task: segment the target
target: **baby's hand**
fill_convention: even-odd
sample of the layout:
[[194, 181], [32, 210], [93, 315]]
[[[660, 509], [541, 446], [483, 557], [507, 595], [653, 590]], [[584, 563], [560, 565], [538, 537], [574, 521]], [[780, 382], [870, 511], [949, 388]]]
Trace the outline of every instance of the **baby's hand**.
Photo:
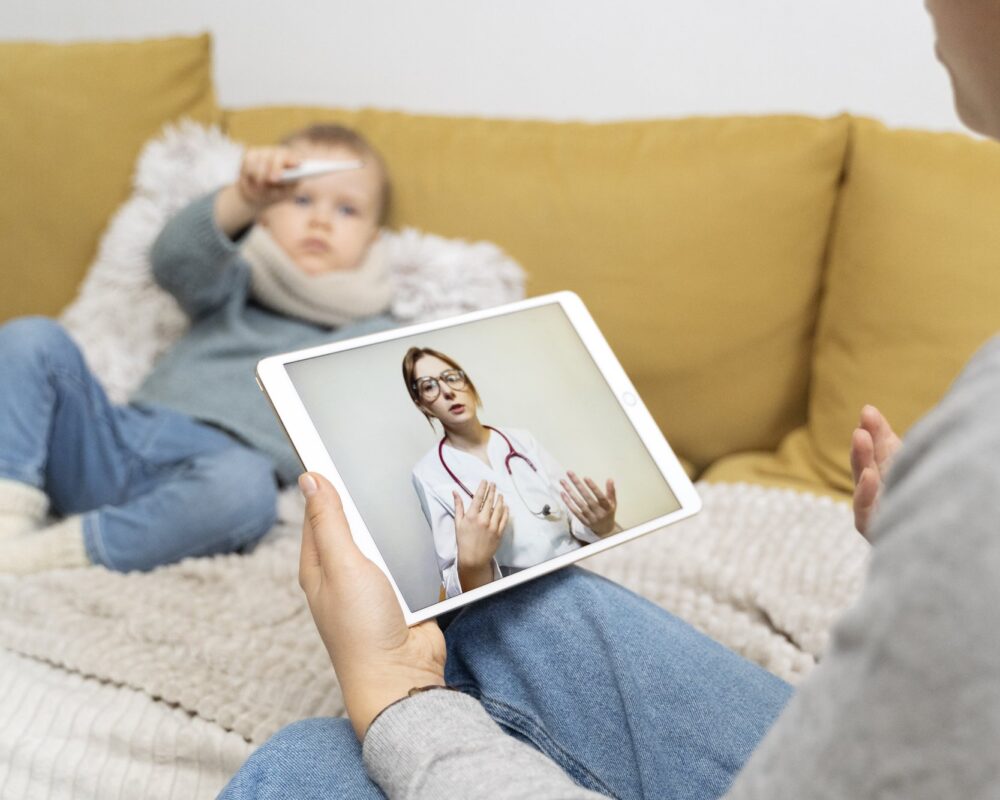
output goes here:
[[262, 147], [247, 149], [243, 158], [238, 179], [235, 185], [240, 197], [257, 213], [272, 204], [288, 198], [294, 192], [296, 183], [281, 183], [281, 176], [284, 170], [298, 166], [301, 162], [288, 147]]
[[872, 405], [866, 405], [862, 409], [858, 426], [853, 433], [851, 448], [851, 465], [855, 486], [853, 498], [853, 506], [856, 529], [866, 537], [870, 521], [876, 510], [884, 479], [891, 465], [892, 460], [902, 443], [880, 411]]

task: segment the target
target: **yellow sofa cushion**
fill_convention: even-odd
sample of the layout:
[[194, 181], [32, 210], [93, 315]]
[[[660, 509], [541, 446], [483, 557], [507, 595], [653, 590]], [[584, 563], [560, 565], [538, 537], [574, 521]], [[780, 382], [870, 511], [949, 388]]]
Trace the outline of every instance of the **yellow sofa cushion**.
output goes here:
[[816, 469], [808, 427], [804, 425], [788, 434], [782, 442], [778, 452], [758, 452], [738, 453], [723, 457], [714, 463], [701, 475], [702, 479], [711, 482], [737, 483], [742, 482], [796, 490], [843, 501], [851, 501], [851, 490], [844, 488], [836, 488], [826, 483], [823, 477]]
[[[901, 434], [937, 402], [973, 352], [1000, 328], [1000, 145], [959, 135], [890, 130], [870, 120], [854, 121], [847, 176], [837, 214], [817, 335], [808, 425], [790, 435], [773, 459], [742, 460], [739, 466], [768, 474], [771, 480], [824, 484], [847, 494], [852, 488], [849, 460], [850, 437], [863, 403], [875, 403]], [[734, 463], [713, 468], [708, 477], [734, 476]]]
[[111, 212], [128, 197], [131, 170], [141, 146], [167, 121], [185, 116], [208, 123], [218, 119], [213, 89], [208, 35], [136, 42], [64, 44], [0, 43], [0, 86], [5, 124], [0, 127], [0, 162], [3, 166], [4, 186], [0, 196], [0, 262], [3, 266], [4, 289], [0, 294], [0, 320], [29, 313], [55, 314], [72, 298]]
[[395, 183], [394, 225], [411, 225], [443, 235], [496, 241], [527, 269], [531, 294], [571, 288], [583, 297], [656, 418], [678, 452], [700, 468], [734, 449], [774, 448], [785, 433], [805, 419], [808, 371], [823, 258], [846, 146], [847, 120], [785, 117], [660, 120], [596, 125], [419, 116], [388, 112], [297, 108], [264, 108], [227, 112], [225, 126], [232, 137], [252, 144], [270, 143], [289, 131], [319, 119], [337, 120], [362, 130], [385, 154]]

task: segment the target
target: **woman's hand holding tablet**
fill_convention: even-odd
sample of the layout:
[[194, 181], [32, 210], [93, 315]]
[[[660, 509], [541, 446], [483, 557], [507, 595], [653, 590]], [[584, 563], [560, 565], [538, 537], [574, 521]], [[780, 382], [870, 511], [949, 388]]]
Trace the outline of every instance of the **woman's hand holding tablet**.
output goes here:
[[317, 627], [338, 676], [348, 714], [360, 741], [376, 716], [390, 704], [409, 695], [410, 689], [444, 685], [445, 639], [435, 620], [408, 627], [390, 582], [376, 565], [363, 555], [355, 543], [337, 491], [322, 475], [307, 473], [300, 477], [300, 487], [306, 498], [306, 514], [303, 524], [299, 579]]

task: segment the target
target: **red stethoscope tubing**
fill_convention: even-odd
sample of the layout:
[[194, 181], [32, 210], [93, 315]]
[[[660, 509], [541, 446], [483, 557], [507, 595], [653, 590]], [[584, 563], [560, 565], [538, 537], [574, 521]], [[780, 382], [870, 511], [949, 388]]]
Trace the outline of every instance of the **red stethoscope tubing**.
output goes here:
[[[505, 467], [508, 474], [513, 479], [510, 462], [514, 458], [519, 458], [525, 461], [531, 468], [534, 472], [538, 472], [537, 468], [529, 458], [515, 449], [507, 436], [497, 429], [491, 426], [486, 425], [484, 427], [496, 433], [504, 439], [508, 446], [509, 451], [505, 459]], [[447, 438], [446, 436], [441, 439], [438, 449], [439, 459], [444, 469], [456, 484], [471, 498], [473, 494], [458, 477], [448, 466], [444, 458], [444, 446]]]

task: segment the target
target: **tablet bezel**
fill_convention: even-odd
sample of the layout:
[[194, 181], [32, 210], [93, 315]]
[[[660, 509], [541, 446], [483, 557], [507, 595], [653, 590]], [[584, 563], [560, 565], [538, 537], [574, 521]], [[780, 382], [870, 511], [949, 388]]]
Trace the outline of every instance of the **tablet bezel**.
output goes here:
[[[307, 471], [318, 472], [327, 477], [340, 494], [353, 537], [361, 551], [387, 575], [408, 625], [414, 625], [589, 557], [691, 516], [701, 510], [701, 501], [695, 488], [580, 298], [568, 290], [442, 320], [414, 325], [265, 358], [258, 363], [256, 373], [258, 384], [271, 404], [292, 445]], [[551, 304], [559, 304], [614, 395], [616, 400], [681, 506], [675, 511], [576, 550], [563, 554], [490, 583], [415, 611], [408, 607], [347, 487], [294, 387], [285, 365], [317, 357], [460, 325]]]

